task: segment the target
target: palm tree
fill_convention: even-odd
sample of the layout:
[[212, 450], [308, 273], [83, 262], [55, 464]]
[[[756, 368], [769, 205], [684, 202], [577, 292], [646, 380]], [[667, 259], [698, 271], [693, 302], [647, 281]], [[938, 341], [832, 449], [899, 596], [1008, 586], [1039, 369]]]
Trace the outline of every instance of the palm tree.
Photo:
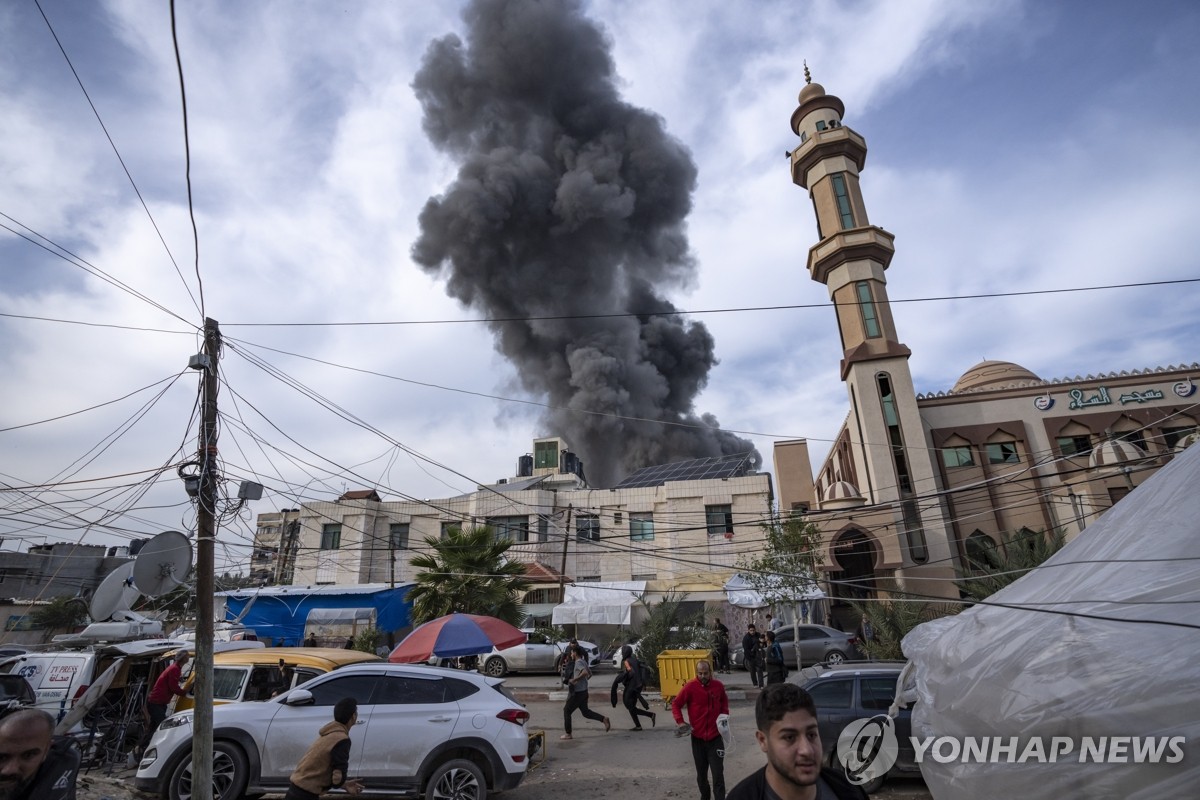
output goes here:
[[431, 551], [413, 557], [409, 563], [419, 571], [415, 578], [416, 585], [407, 596], [413, 602], [412, 621], [418, 624], [455, 612], [493, 616], [516, 625], [522, 620], [523, 612], [518, 597], [533, 585], [525, 576], [525, 566], [504, 556], [512, 544], [511, 540], [496, 541], [490, 528], [485, 526], [464, 530], [451, 528], [444, 538], [426, 537], [425, 542]]
[[72, 632], [87, 616], [87, 605], [77, 597], [61, 596], [52, 599], [46, 604], [30, 611], [29, 616], [31, 621], [34, 625], [45, 629], [44, 641], [48, 641], [55, 632], [63, 630]]
[[1017, 533], [1003, 535], [1001, 545], [986, 551], [970, 564], [971, 570], [966, 577], [956, 582], [965, 600], [984, 600], [1039, 566], [1064, 547], [1065, 539], [1061, 530], [1048, 534], [1023, 529]]

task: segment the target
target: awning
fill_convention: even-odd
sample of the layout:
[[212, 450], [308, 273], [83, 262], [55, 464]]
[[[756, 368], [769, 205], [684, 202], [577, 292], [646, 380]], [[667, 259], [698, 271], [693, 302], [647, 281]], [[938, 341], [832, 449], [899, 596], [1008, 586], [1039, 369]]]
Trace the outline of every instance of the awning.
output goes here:
[[613, 625], [632, 625], [632, 607], [646, 592], [646, 581], [625, 581], [621, 582], [602, 582], [566, 585], [564, 602], [555, 607], [552, 614], [552, 624], [557, 625], [573, 624], [578, 625], [598, 624]]
[[[736, 607], [755, 609], [767, 607], [771, 605], [742, 574], [735, 574], [725, 583], [724, 588], [729, 604]], [[794, 598], [795, 601], [823, 599], [826, 595], [814, 582], [809, 590], [801, 596]]]

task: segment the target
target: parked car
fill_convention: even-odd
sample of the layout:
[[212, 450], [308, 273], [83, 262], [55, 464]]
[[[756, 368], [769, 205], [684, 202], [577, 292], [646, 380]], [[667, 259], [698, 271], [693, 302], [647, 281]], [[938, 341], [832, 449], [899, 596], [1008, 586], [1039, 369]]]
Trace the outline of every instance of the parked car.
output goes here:
[[[490, 653], [482, 656], [480, 669], [484, 674], [494, 677], [502, 677], [509, 672], [523, 671], [528, 672], [556, 672], [560, 669], [562, 656], [568, 643], [565, 641], [553, 642], [543, 634], [533, 629], [527, 628], [521, 630], [528, 636], [526, 643], [501, 650], [495, 649]], [[600, 660], [599, 648], [594, 644], [583, 640], [577, 643], [586, 650], [588, 665], [595, 667]]]
[[[898, 677], [904, 666], [902, 662], [864, 662], [856, 664], [846, 664], [805, 668], [788, 680], [799, 684], [812, 696], [817, 709], [818, 726], [827, 764], [836, 769], [843, 769], [836, 755], [836, 743], [845, 726], [853, 721], [886, 713], [893, 702]], [[895, 721], [895, 731], [899, 749], [897, 762], [887, 774], [862, 786], [869, 794], [878, 791], [887, 776], [921, 776], [911, 739], [911, 709], [900, 709]]]
[[[294, 647], [265, 648], [261, 647], [218, 652], [213, 655], [213, 704], [264, 701], [316, 677], [351, 664], [366, 663], [381, 663], [381, 659], [373, 654], [341, 648], [316, 648]], [[188, 679], [188, 694], [175, 699], [174, 714], [194, 707], [194, 697]], [[163, 657], [169, 659], [173, 653]]]
[[[232, 703], [213, 708], [213, 800], [235, 800], [241, 796], [286, 791], [290, 775], [320, 728], [333, 719], [333, 707], [342, 697], [354, 697], [359, 703], [349, 774], [362, 780], [372, 793], [484, 799], [487, 792], [509, 790], [519, 786], [528, 765], [527, 712], [504, 688], [501, 680], [474, 673], [418, 665], [379, 663], [349, 665], [319, 677], [264, 703]], [[168, 717], [154, 735], [140, 763], [134, 782], [138, 789], [171, 800], [191, 800], [193, 711]]]
[[[818, 663], [839, 664], [849, 660], [861, 659], [862, 655], [857, 646], [857, 636], [821, 625], [803, 624], [798, 626], [800, 634], [801, 656], [804, 666]], [[776, 640], [783, 649], [785, 663], [793, 670], [797, 667], [792, 627], [781, 627], [776, 632]], [[732, 665], [745, 670], [744, 654], [739, 641], [736, 647], [731, 645], [730, 652]]]

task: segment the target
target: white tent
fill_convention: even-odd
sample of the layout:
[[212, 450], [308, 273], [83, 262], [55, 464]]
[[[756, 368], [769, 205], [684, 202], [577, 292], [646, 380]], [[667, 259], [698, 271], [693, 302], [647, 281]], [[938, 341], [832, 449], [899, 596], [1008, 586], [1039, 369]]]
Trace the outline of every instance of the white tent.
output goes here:
[[632, 606], [646, 593], [646, 581], [624, 581], [620, 582], [603, 582], [572, 584], [566, 586], [564, 602], [553, 609], [551, 622], [556, 625], [632, 625]]
[[[753, 585], [741, 574], [735, 574], [725, 583], [724, 588], [729, 604], [736, 607], [754, 609], [764, 608], [771, 605]], [[817, 600], [825, 598], [825, 594], [814, 582], [810, 589], [801, 597], [796, 598], [796, 600]]]
[[[1047, 764], [1035, 755], [1025, 763], [981, 763], [924, 759], [921, 770], [935, 798], [1003, 797], [1038, 798], [1118, 798], [1125, 800], [1195, 797], [1200, 780], [1200, 558], [1200, 447], [1192, 447], [1127, 496], [1041, 567], [989, 598], [990, 606], [976, 606], [958, 615], [923, 624], [906, 636], [901, 645], [912, 663], [904, 693], [916, 701], [912, 714], [913, 737], [1018, 737], [1018, 757], [1033, 738], [1063, 737], [1072, 741], [1072, 751]], [[1164, 763], [1173, 752], [1167, 748], [1158, 763], [1136, 762], [1132, 746], [1116, 747], [1117, 763], [1101, 763], [1080, 753], [1086, 738], [1093, 747], [1099, 737], [1186, 737], [1181, 763]]]

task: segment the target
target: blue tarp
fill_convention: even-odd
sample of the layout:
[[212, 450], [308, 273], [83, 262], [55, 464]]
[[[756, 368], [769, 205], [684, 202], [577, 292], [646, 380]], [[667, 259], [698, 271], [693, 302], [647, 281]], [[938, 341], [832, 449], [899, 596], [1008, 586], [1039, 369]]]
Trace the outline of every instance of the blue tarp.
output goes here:
[[338, 586], [286, 586], [236, 590], [217, 594], [226, 600], [226, 619], [231, 621], [238, 618], [252, 598], [258, 597], [241, 622], [255, 631], [260, 638], [269, 639], [276, 646], [301, 646], [309, 612], [314, 609], [375, 608], [378, 629], [387, 632], [398, 632], [411, 626], [411, 603], [405, 597], [414, 584], [392, 588], [376, 585]]

